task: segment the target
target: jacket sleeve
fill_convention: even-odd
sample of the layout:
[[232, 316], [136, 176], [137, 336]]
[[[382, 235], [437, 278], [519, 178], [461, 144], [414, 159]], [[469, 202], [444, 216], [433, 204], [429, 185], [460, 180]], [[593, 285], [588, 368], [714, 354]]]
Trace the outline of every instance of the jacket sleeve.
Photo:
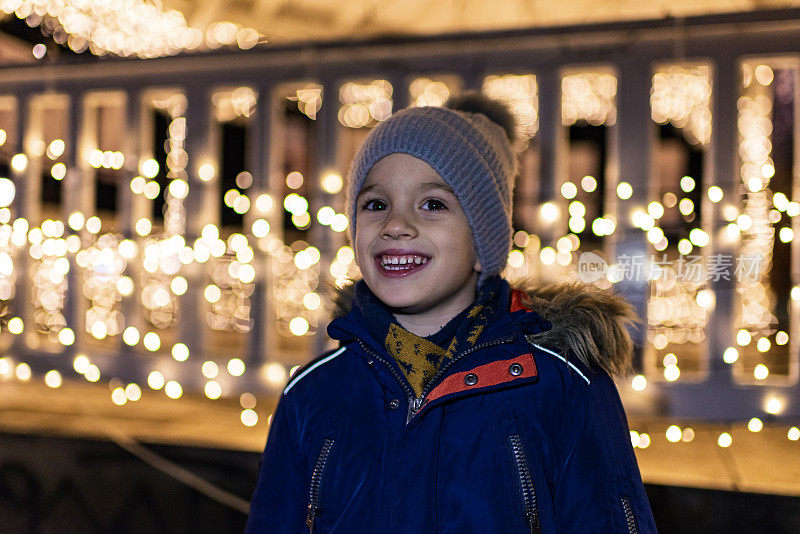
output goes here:
[[593, 376], [590, 384], [580, 386], [571, 399], [572, 406], [565, 421], [566, 426], [562, 469], [557, 481], [554, 497], [554, 509], [558, 533], [624, 533], [649, 534], [657, 531], [631, 443], [629, 430], [623, 407], [614, 383], [604, 371]]
[[286, 396], [282, 396], [279, 402], [272, 420], [265, 449], [260, 464], [256, 487], [253, 496], [246, 528], [246, 534], [295, 534], [303, 532], [305, 528], [306, 496], [307, 485], [305, 463], [300, 445], [295, 439], [290, 418], [291, 408]]

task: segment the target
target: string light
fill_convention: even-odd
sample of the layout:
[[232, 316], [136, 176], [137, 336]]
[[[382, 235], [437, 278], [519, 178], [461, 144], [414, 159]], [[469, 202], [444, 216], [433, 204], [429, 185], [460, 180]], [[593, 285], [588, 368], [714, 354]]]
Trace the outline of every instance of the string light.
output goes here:
[[445, 80], [436, 80], [428, 78], [416, 78], [409, 85], [410, 100], [414, 106], [441, 106], [449, 98], [451, 91]]
[[258, 414], [254, 410], [250, 409], [244, 409], [241, 413], [240, 417], [242, 424], [248, 427], [251, 427], [256, 425], [258, 421]]
[[[188, 26], [181, 12], [174, 10], [163, 10], [161, 4], [143, 0], [115, 0], [111, 5], [100, 0], [79, 1], [75, 0], [0, 0], [0, 11], [25, 19], [32, 26], [39, 25], [45, 35], [51, 35], [55, 41], [79, 53], [88, 49], [95, 55], [113, 54], [149, 58], [176, 54], [181, 51], [194, 49], [203, 44], [210, 49], [225, 45], [235, 45], [242, 50], [251, 48], [264, 38], [255, 30], [224, 21], [210, 23], [205, 32]], [[39, 43], [31, 51], [36, 59], [44, 58], [47, 50], [44, 44]]]
[[340, 107], [338, 114], [338, 119], [341, 124], [350, 128], [359, 128], [371, 126], [385, 120], [392, 114], [392, 86], [387, 80], [374, 80], [366, 83], [352, 82], [347, 82], [340, 87], [339, 95]]
[[758, 418], [754, 417], [749, 420], [747, 427], [750, 432], [756, 433], [760, 432], [763, 428], [763, 422]]
[[504, 101], [516, 119], [517, 127], [516, 137], [521, 149], [535, 136], [539, 127], [538, 104], [538, 87], [536, 76], [531, 74], [516, 75], [512, 74], [487, 76], [484, 80], [482, 87], [482, 92], [490, 97]]
[[566, 126], [572, 125], [579, 121], [584, 121], [592, 125], [613, 125], [616, 120], [616, 106], [615, 102], [617, 86], [617, 78], [612, 74], [600, 72], [588, 72], [567, 75], [562, 78], [562, 104], [561, 108], [562, 124]]
[[653, 77], [651, 92], [651, 112], [653, 120], [660, 124], [670, 123], [682, 131], [689, 143], [706, 145], [710, 141], [711, 129], [711, 114], [710, 110], [711, 78], [710, 68], [706, 65], [688, 66], [673, 65], [660, 69]]
[[680, 441], [682, 436], [682, 432], [680, 428], [676, 425], [672, 425], [667, 428], [666, 433], [666, 438], [669, 442], [674, 443]]

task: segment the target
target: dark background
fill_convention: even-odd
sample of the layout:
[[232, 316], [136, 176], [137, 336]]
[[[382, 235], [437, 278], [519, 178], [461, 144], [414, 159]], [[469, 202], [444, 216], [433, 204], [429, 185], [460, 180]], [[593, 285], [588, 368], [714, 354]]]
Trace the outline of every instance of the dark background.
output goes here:
[[[110, 442], [9, 434], [0, 434], [0, 534], [97, 533], [130, 534], [185, 533], [238, 533], [243, 531], [246, 519], [244, 515], [212, 500], [155, 469]], [[800, 498], [649, 485], [647, 489], [660, 533], [731, 533], [763, 534], [800, 533]], [[235, 495], [248, 500], [253, 490], [260, 455], [248, 452], [171, 446], [149, 445], [150, 449]]]

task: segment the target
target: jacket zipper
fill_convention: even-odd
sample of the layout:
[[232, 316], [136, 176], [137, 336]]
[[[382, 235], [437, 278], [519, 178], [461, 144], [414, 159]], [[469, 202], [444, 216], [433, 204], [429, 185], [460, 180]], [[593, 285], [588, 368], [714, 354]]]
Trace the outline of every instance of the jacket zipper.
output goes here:
[[537, 500], [534, 486], [531, 475], [527, 457], [523, 448], [521, 437], [517, 434], [512, 434], [508, 439], [511, 446], [514, 459], [517, 470], [521, 488], [525, 512], [525, 521], [529, 526], [531, 534], [541, 534], [541, 528], [539, 520], [537, 505]]
[[512, 335], [503, 337], [474, 346], [460, 353], [453, 358], [445, 365], [438, 370], [430, 380], [419, 397], [415, 398], [410, 405], [407, 420], [407, 424], [421, 409], [425, 405], [424, 399], [432, 390], [435, 386], [438, 379], [446, 372], [457, 362], [464, 357], [479, 350], [512, 342], [516, 337]]
[[637, 534], [638, 530], [636, 526], [635, 518], [629, 497], [625, 496], [626, 497], [622, 497], [621, 502], [623, 509], [626, 523], [629, 534]]
[[403, 387], [408, 399], [408, 408], [406, 422], [407, 425], [415, 415], [420, 411], [424, 404], [424, 400], [433, 388], [432, 387], [441, 376], [460, 359], [472, 353], [485, 348], [496, 346], [512, 342], [516, 338], [513, 334], [471, 347], [455, 356], [445, 366], [441, 367], [431, 379], [428, 386], [423, 391], [421, 395], [417, 397], [406, 381], [395, 369], [389, 362], [380, 355], [367, 346], [364, 342], [359, 339], [357, 340], [359, 344], [366, 353], [386, 366], [399, 384]]
[[309, 530], [309, 534], [313, 534], [314, 521], [319, 512], [320, 496], [320, 490], [325, 469], [327, 462], [334, 440], [330, 438], [326, 438], [323, 444], [312, 473], [309, 495], [309, 501], [306, 519], [306, 525]]

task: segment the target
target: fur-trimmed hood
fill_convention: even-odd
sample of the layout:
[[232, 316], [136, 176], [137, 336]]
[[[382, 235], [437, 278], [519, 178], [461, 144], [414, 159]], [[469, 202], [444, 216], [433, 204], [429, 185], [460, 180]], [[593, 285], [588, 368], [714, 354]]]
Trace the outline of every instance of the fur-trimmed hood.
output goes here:
[[[632, 305], [622, 297], [609, 290], [603, 290], [594, 285], [576, 282], [564, 282], [540, 286], [530, 281], [512, 283], [512, 288], [523, 291], [528, 297], [523, 304], [551, 324], [551, 328], [528, 336], [529, 341], [557, 348], [568, 358], [576, 358], [588, 367], [599, 367], [613, 375], [623, 376], [630, 373], [633, 347], [629, 329], [640, 321]], [[338, 290], [334, 302], [334, 316], [344, 316], [351, 310], [355, 283]]]
[[632, 370], [633, 343], [628, 330], [640, 321], [632, 305], [622, 297], [609, 290], [603, 290], [594, 285], [575, 282], [564, 282], [542, 286], [527, 283], [518, 288], [527, 292], [530, 300], [529, 308], [553, 325], [551, 329], [529, 336], [528, 340], [552, 346], [572, 354], [589, 367], [598, 366], [613, 375], [624, 376]]

